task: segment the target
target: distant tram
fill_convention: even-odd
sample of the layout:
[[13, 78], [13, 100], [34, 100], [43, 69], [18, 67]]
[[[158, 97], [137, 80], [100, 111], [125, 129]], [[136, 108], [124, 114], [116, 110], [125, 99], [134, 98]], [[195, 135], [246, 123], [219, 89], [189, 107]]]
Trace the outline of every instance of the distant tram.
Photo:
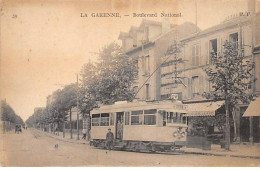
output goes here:
[[115, 138], [114, 147], [116, 149], [138, 151], [173, 151], [184, 146], [186, 142], [187, 130], [187, 120], [185, 114], [187, 114], [187, 110], [183, 104], [176, 101], [174, 102], [170, 101], [160, 102], [139, 102], [118, 102], [112, 105], [104, 105], [91, 111], [91, 145], [102, 148], [106, 146], [106, 134], [109, 127], [114, 134]]

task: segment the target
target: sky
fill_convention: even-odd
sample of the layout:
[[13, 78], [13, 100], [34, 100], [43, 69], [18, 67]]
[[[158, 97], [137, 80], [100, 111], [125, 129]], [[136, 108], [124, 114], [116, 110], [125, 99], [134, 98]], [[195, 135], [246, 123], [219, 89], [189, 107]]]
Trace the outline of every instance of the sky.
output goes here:
[[[1, 17], [1, 83], [1, 99], [6, 99], [7, 103], [13, 108], [15, 112], [25, 120], [33, 113], [35, 107], [42, 107], [46, 106], [46, 97], [63, 85], [76, 82], [76, 74], [80, 72], [82, 65], [90, 60], [97, 61], [97, 54], [105, 45], [114, 41], [119, 43], [118, 38], [120, 31], [128, 32], [131, 26], [139, 26], [143, 18], [136, 18], [132, 17], [132, 12], [141, 13], [168, 12], [177, 13], [181, 12], [183, 17], [170, 18], [170, 23], [180, 24], [184, 22], [191, 22], [195, 23], [196, 15], [195, 0], [167, 0], [163, 1], [155, 0], [127, 0], [123, 1], [111, 0], [62, 0], [49, 0], [45, 1], [37, 0], [2, 0]], [[229, 15], [247, 11], [247, 0], [197, 0], [197, 24], [202, 30], [218, 24], [222, 21]], [[105, 12], [119, 12], [122, 18], [94, 18], [90, 16], [92, 12], [96, 13]], [[162, 21], [161, 17], [155, 18], [144, 18], [146, 19]], [[87, 13], [88, 17], [80, 17], [81, 13]], [[130, 15], [129, 17], [123, 15]]]

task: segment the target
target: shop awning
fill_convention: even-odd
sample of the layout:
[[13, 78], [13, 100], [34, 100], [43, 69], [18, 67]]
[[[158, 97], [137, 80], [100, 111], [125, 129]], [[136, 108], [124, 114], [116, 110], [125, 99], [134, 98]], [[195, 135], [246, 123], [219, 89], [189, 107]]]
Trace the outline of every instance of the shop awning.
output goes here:
[[187, 113], [186, 116], [215, 116], [215, 111], [219, 108], [224, 104], [224, 101], [219, 101], [215, 102], [211, 102], [199, 103], [195, 103], [187, 104], [188, 115]]
[[257, 97], [256, 100], [252, 101], [251, 102], [248, 107], [244, 114], [243, 113], [243, 117], [258, 116], [260, 116], [260, 97]]

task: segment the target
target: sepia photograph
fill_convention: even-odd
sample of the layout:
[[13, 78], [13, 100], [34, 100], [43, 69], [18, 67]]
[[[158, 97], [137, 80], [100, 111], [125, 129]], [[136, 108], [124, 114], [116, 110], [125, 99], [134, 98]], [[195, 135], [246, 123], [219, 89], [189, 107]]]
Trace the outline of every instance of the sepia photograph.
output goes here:
[[1, 102], [0, 127], [0, 167], [260, 167], [260, 0], [0, 0], [0, 92]]

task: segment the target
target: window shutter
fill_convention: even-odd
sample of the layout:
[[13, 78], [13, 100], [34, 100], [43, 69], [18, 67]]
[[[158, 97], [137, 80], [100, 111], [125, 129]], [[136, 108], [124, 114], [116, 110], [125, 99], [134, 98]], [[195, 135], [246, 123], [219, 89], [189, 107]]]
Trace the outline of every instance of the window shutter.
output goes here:
[[204, 93], [202, 92], [205, 92], [204, 87], [204, 81], [203, 83], [204, 79], [203, 81], [203, 76], [200, 76], [199, 79], [199, 93], [200, 95]]
[[191, 96], [191, 78], [188, 78], [188, 94], [187, 96], [190, 100]]
[[192, 46], [192, 61], [191, 65], [194, 66], [195, 64], [195, 46]]
[[199, 55], [200, 51], [200, 47], [198, 43], [196, 46], [196, 66], [199, 66], [200, 64], [200, 53]]
[[205, 59], [205, 64], [209, 64], [210, 56], [210, 50], [209, 45], [209, 41], [205, 43], [206, 54]]
[[203, 91], [208, 92], [209, 92], [209, 81], [207, 76], [206, 74], [204, 78], [205, 82], [204, 85], [205, 83], [205, 90]]

